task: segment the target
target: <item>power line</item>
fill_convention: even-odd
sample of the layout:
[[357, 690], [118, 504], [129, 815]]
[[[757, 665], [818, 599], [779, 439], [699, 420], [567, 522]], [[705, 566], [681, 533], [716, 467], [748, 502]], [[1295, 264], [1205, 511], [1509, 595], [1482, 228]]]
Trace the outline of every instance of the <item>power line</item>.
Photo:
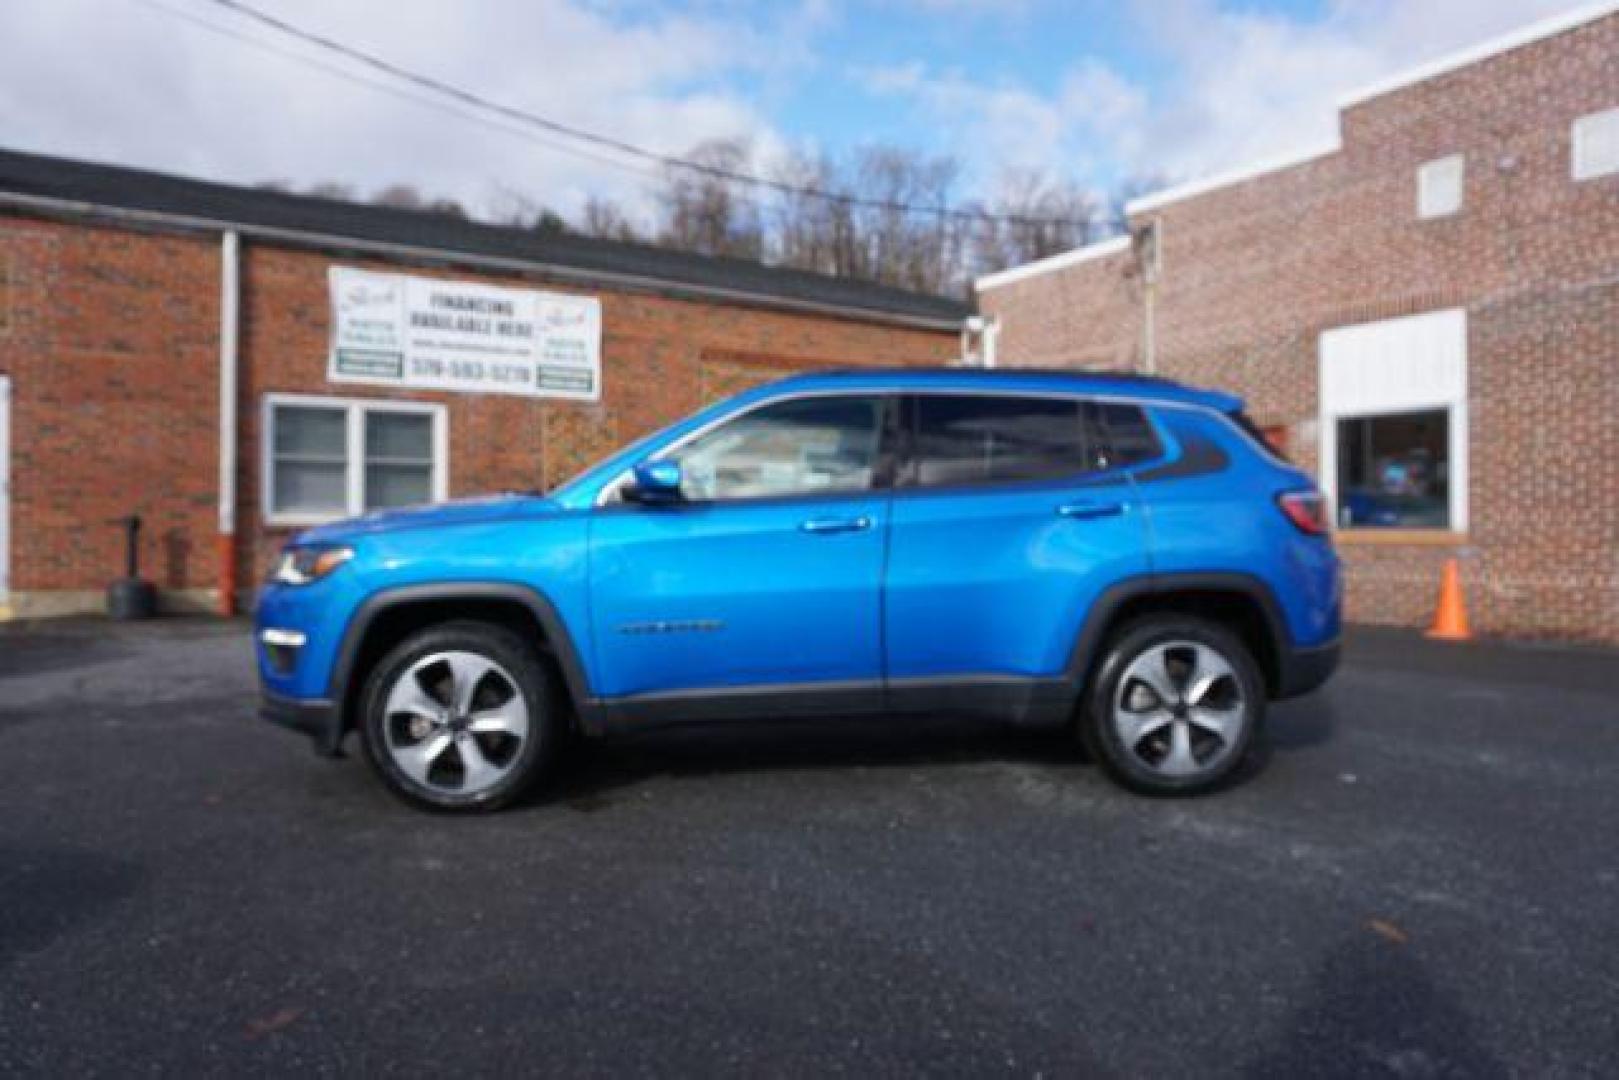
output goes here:
[[1090, 223], [1067, 219], [991, 213], [973, 209], [952, 209], [946, 205], [924, 206], [897, 200], [869, 198], [804, 186], [646, 149], [623, 140], [578, 128], [527, 110], [497, 102], [475, 92], [404, 67], [376, 55], [303, 28], [237, 0], [205, 0], [211, 4], [313, 46], [358, 63], [389, 76], [453, 100], [472, 109], [492, 113], [517, 123], [672, 169], [688, 171], [742, 185], [849, 206], [962, 220], [1025, 225], [1067, 225], [1085, 227]]
[[278, 57], [292, 61], [343, 81], [480, 125], [494, 131], [649, 178], [657, 178], [659, 174], [653, 170], [570, 145], [532, 130], [505, 123], [475, 112], [356, 73], [173, 7], [161, 0], [135, 0], [140, 4], [189, 23], [196, 27]]

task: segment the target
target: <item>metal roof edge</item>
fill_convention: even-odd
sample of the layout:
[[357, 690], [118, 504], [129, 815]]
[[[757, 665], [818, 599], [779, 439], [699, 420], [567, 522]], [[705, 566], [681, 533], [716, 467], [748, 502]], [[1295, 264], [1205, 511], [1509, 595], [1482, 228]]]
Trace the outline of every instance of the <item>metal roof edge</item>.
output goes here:
[[1092, 243], [1072, 250], [1024, 264], [981, 276], [974, 281], [974, 292], [980, 292], [1010, 284], [1031, 277], [1128, 251], [1130, 244], [1129, 235], [1121, 235]]
[[1376, 97], [1426, 81], [1579, 27], [1619, 11], [1619, 0], [1597, 0], [1552, 17], [1535, 22], [1473, 46], [1458, 50], [1340, 96], [1335, 103], [1341, 110], [1356, 106]]
[[[1522, 27], [1512, 32], [1420, 65], [1339, 97], [1335, 104], [1339, 112], [1386, 94], [1427, 81], [1588, 24], [1619, 11], [1619, 0], [1600, 0]], [[1341, 136], [1335, 135], [1332, 140], [1198, 179], [1191, 180], [1128, 202], [1125, 208], [1126, 216], [1147, 212], [1178, 201], [1311, 161], [1341, 149]]]
[[671, 279], [580, 268], [557, 263], [486, 254], [454, 248], [440, 248], [367, 239], [333, 233], [315, 232], [207, 217], [0, 191], [0, 206], [12, 206], [50, 216], [85, 217], [115, 222], [127, 222], [191, 232], [226, 232], [307, 247], [358, 251], [384, 256], [457, 263], [480, 268], [535, 273], [583, 285], [615, 286], [701, 300], [717, 300], [770, 309], [844, 317], [879, 324], [957, 332], [969, 312], [965, 303], [961, 319], [919, 315], [684, 282]]

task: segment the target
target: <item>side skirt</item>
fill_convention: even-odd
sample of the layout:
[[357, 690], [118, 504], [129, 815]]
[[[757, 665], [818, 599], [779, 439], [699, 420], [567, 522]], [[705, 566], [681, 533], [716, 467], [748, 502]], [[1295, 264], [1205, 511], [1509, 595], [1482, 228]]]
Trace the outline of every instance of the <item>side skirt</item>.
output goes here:
[[986, 675], [980, 676], [894, 680], [885, 685], [879, 681], [785, 684], [632, 695], [591, 701], [580, 718], [588, 735], [608, 735], [683, 724], [775, 720], [835, 719], [870, 716], [937, 714], [980, 716], [1022, 726], [1062, 726], [1071, 715], [1077, 696], [1076, 688], [1065, 679]]

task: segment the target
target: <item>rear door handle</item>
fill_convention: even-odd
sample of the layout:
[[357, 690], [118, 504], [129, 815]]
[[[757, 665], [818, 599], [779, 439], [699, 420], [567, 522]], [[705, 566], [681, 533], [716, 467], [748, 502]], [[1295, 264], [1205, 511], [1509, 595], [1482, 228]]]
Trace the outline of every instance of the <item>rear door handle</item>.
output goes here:
[[801, 523], [800, 528], [804, 532], [814, 534], [829, 534], [862, 531], [872, 528], [873, 520], [868, 515], [849, 519], [810, 519]]
[[1106, 503], [1079, 502], [1060, 505], [1056, 511], [1062, 517], [1079, 520], [1089, 520], [1121, 515], [1127, 510], [1125, 504], [1116, 502]]

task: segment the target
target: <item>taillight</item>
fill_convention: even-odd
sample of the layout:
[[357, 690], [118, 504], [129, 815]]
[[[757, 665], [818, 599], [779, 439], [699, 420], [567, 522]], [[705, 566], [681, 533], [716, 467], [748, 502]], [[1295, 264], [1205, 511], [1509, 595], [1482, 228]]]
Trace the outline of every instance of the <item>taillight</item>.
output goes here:
[[1308, 535], [1325, 535], [1329, 530], [1325, 499], [1318, 491], [1296, 491], [1281, 494], [1277, 498], [1277, 503], [1282, 512], [1295, 527]]

